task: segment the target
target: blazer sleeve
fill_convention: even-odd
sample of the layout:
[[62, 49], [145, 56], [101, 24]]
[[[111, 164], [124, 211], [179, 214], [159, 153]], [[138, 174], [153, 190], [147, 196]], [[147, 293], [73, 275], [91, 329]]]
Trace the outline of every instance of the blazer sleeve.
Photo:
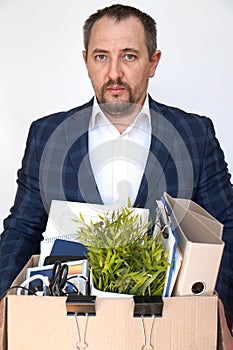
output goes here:
[[4, 230], [1, 236], [0, 245], [0, 296], [6, 291], [19, 272], [31, 256], [33, 254], [39, 254], [40, 242], [42, 239], [42, 233], [45, 229], [47, 221], [47, 214], [44, 208], [40, 193], [39, 178], [39, 167], [40, 161], [38, 155], [35, 128], [35, 123], [32, 123], [29, 132], [24, 156], [22, 162], [22, 166], [18, 173], [18, 177], [17, 182], [18, 186], [15, 201], [10, 214], [4, 221]]
[[207, 128], [203, 161], [197, 188], [194, 200], [202, 206], [218, 220], [223, 223], [224, 227], [222, 238], [225, 244], [223, 255], [217, 282], [216, 289], [224, 304], [226, 314], [229, 327], [233, 327], [233, 190], [223, 152], [220, 147], [219, 143], [215, 136], [215, 131], [212, 123], [209, 118], [204, 118]]
[[227, 165], [225, 161], [224, 154], [216, 137], [214, 128], [212, 122], [209, 118], [202, 118], [205, 123], [206, 128], [205, 135], [205, 141], [203, 149], [202, 163], [199, 175], [197, 188], [194, 200], [199, 203], [210, 213], [217, 219], [224, 224], [225, 227], [233, 227], [233, 192], [230, 180], [231, 176], [228, 172]]

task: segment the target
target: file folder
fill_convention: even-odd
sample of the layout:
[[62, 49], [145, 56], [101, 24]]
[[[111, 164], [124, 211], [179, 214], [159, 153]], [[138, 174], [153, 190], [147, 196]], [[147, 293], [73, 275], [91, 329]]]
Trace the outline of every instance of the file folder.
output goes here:
[[214, 293], [218, 273], [224, 247], [224, 243], [221, 239], [223, 229], [223, 225], [214, 218], [205, 210], [191, 200], [183, 199], [176, 199], [164, 192], [164, 198], [168, 207], [176, 234], [178, 238], [178, 243], [183, 255], [182, 264], [179, 273], [172, 295], [178, 296], [191, 295], [210, 295]]
[[71, 241], [59, 239], [56, 239], [54, 242], [50, 255], [53, 256], [77, 256], [81, 257], [85, 259], [87, 258], [87, 254], [88, 252], [87, 247], [86, 247], [82, 244], [76, 241]]

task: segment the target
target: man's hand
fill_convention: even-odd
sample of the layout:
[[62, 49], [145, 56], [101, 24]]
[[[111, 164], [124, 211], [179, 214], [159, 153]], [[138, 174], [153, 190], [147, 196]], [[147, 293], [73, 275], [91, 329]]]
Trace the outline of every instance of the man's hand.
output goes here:
[[3, 312], [4, 300], [1, 300], [0, 303], [0, 328], [2, 328], [3, 314]]
[[4, 300], [4, 299], [0, 301], [0, 347], [1, 345], [2, 330], [3, 315]]
[[230, 333], [226, 320], [225, 316], [224, 307], [222, 302], [219, 298], [219, 307], [220, 325], [220, 329], [221, 331], [219, 337], [220, 335], [220, 341], [222, 346], [223, 343], [224, 349], [229, 350], [233, 349], [233, 337]]

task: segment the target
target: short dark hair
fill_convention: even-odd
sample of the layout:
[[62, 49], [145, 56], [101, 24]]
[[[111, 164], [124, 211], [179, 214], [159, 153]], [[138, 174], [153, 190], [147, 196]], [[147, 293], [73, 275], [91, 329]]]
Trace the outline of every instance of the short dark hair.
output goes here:
[[85, 22], [83, 28], [84, 46], [86, 51], [88, 52], [89, 41], [93, 25], [103, 17], [105, 16], [113, 19], [117, 22], [126, 19], [131, 16], [133, 16], [139, 19], [143, 25], [145, 33], [146, 44], [147, 46], [149, 57], [151, 59], [153, 54], [157, 48], [157, 36], [156, 23], [154, 19], [147, 14], [134, 7], [119, 4], [115, 4], [108, 7], [99, 10], [95, 13], [89, 16], [89, 17]]

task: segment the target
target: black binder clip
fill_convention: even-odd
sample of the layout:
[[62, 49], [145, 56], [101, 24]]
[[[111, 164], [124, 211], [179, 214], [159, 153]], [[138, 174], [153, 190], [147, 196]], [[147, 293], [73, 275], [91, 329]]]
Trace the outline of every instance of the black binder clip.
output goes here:
[[66, 306], [67, 314], [69, 315], [73, 314], [82, 315], [96, 316], [95, 304], [96, 296], [91, 296], [73, 295], [69, 295], [67, 298], [66, 302]]
[[134, 304], [135, 302], [134, 311], [134, 317], [140, 317], [142, 316], [147, 317], [151, 317], [153, 316], [158, 317], [162, 317], [163, 305], [163, 301], [161, 296], [134, 296]]

